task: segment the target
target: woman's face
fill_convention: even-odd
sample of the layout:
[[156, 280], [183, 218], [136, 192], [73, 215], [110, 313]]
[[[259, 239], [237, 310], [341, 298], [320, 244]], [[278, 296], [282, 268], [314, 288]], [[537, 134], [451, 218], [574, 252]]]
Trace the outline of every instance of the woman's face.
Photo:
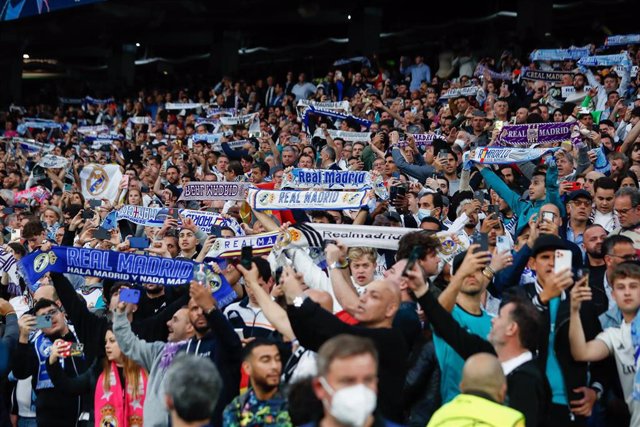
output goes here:
[[640, 163], [640, 144], [637, 144], [633, 146], [632, 155], [631, 153], [632, 162], [635, 163]]
[[45, 210], [45, 211], [43, 215], [43, 219], [44, 221], [48, 226], [52, 226], [54, 224], [58, 221], [58, 217], [56, 213], [52, 210], [50, 209]]
[[559, 111], [555, 111], [557, 112], [554, 112], [553, 117], [554, 122], [562, 122], [562, 115]]
[[118, 344], [113, 332], [109, 330], [105, 335], [105, 350], [107, 358], [110, 362], [114, 362], [122, 360], [123, 355]]
[[620, 186], [621, 188], [628, 187], [638, 188], [638, 183], [636, 182], [634, 182], [633, 178], [629, 177], [625, 177], [622, 181]]
[[128, 194], [128, 204], [133, 205], [140, 206], [142, 203], [142, 196], [140, 191], [136, 190], [130, 190]]
[[78, 193], [73, 193], [71, 198], [72, 204], [78, 204], [82, 205], [83, 204], [82, 202], [81, 195]]

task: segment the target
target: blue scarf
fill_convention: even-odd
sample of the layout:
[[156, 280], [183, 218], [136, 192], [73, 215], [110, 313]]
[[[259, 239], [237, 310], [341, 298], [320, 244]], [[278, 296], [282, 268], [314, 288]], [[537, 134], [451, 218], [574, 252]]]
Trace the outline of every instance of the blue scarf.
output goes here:
[[578, 61], [578, 65], [586, 67], [599, 67], [604, 66], [608, 67], [620, 64], [627, 65], [632, 64], [626, 51], [619, 54], [586, 56], [582, 58]]
[[605, 47], [616, 46], [634, 44], [640, 44], [640, 34], [630, 34], [626, 35], [616, 35], [607, 37], [605, 41]]
[[34, 338], [34, 347], [38, 360], [39, 364], [36, 385], [36, 390], [48, 389], [49, 388], [55, 388], [50, 378], [46, 366], [47, 360], [50, 354], [50, 348], [52, 344], [51, 340], [42, 333], [41, 333]]
[[[18, 267], [20, 272], [28, 286], [32, 285], [47, 272], [67, 273], [129, 282], [138, 284], [151, 283], [167, 286], [174, 286], [188, 283], [193, 279], [195, 266], [202, 265], [186, 259], [176, 259], [84, 248], [60, 246], [54, 246], [49, 252], [36, 251], [20, 260]], [[214, 274], [208, 266], [204, 265], [207, 281], [220, 308], [235, 300], [235, 293], [223, 275]]]
[[552, 61], [575, 60], [588, 56], [590, 52], [588, 47], [563, 49], [538, 49], [533, 51], [530, 56], [532, 61]]

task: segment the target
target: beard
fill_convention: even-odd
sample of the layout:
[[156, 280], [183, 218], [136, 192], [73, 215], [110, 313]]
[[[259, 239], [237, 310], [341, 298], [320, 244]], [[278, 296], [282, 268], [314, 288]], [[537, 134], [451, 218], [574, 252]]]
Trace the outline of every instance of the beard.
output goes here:
[[596, 259], [602, 259], [604, 258], [604, 254], [601, 247], [601, 249], [599, 250], [588, 250], [587, 248], [586, 252], [588, 255]]
[[160, 286], [156, 286], [158, 287], [146, 288], [145, 288], [147, 293], [153, 295], [157, 295], [163, 292], [165, 290]]

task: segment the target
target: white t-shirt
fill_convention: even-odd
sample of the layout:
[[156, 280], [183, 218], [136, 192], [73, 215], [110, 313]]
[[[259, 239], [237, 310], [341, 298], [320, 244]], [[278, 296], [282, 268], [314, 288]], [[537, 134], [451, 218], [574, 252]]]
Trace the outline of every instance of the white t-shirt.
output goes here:
[[619, 328], [607, 328], [595, 337], [607, 345], [610, 353], [614, 355], [622, 389], [631, 415], [631, 426], [640, 426], [640, 402], [633, 399], [632, 394], [636, 369], [634, 357], [634, 348], [631, 337], [631, 325], [624, 321]]

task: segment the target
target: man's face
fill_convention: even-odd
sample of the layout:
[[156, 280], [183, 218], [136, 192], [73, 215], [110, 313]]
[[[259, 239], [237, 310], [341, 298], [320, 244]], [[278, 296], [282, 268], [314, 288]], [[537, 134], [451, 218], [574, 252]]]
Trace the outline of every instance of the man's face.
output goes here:
[[611, 177], [618, 177], [624, 168], [624, 161], [621, 159], [614, 159], [610, 161], [611, 167]]
[[360, 144], [354, 144], [353, 147], [353, 151], [352, 153], [353, 157], [358, 157], [359, 159], [361, 155], [364, 148], [364, 146]]
[[508, 103], [505, 101], [496, 101], [494, 105], [494, 110], [496, 114], [502, 116], [507, 114], [508, 108]]
[[385, 175], [390, 176], [395, 172], [397, 171], [397, 167], [392, 157], [388, 157], [386, 158], [385, 159], [385, 167], [384, 172], [385, 170]]
[[43, 328], [42, 331], [46, 336], [60, 335], [64, 332], [66, 327], [66, 323], [65, 316], [57, 306], [47, 306], [49, 307], [42, 308], [36, 312], [36, 316], [50, 316], [51, 318], [52, 326], [49, 328]]
[[353, 260], [349, 263], [351, 274], [355, 282], [360, 286], [365, 286], [373, 280], [376, 268], [376, 264], [371, 262], [371, 260], [366, 256], [359, 259]]
[[313, 384], [314, 393], [318, 399], [330, 407], [334, 393], [342, 389], [358, 385], [363, 385], [370, 389], [377, 395], [378, 389], [378, 372], [376, 361], [370, 353], [364, 353], [342, 358], [336, 358], [332, 360], [325, 375], [324, 379], [333, 392], [326, 390], [318, 379], [314, 379]]
[[364, 325], [382, 322], [386, 319], [392, 317], [397, 309], [397, 305], [393, 303], [393, 297], [392, 292], [388, 289], [388, 285], [381, 281], [372, 281], [366, 288], [365, 292], [360, 296], [358, 305], [354, 314], [357, 321]]
[[619, 264], [626, 261], [633, 261], [637, 260], [637, 255], [632, 243], [628, 243], [622, 242], [614, 245], [610, 253], [604, 255], [604, 259], [607, 266], [607, 271], [612, 271]]
[[447, 162], [444, 168], [445, 173], [448, 175], [452, 175], [456, 173], [457, 163], [456, 159], [453, 154], [449, 153], [448, 152], [447, 158]]
[[497, 316], [492, 318], [492, 326], [489, 335], [488, 340], [496, 347], [504, 345], [509, 337], [514, 336], [518, 330], [517, 325], [512, 319], [511, 314], [515, 307], [514, 303], [509, 303], [501, 307]]
[[545, 181], [545, 177], [540, 175], [535, 175], [532, 179], [528, 190], [529, 192], [529, 197], [531, 201], [535, 201], [544, 199], [546, 195]]
[[555, 262], [555, 250], [547, 250], [539, 253], [534, 257], [532, 258], [531, 269], [536, 272], [536, 276], [540, 279], [541, 283], [546, 283], [553, 273]]
[[580, 221], [587, 221], [591, 214], [592, 209], [592, 205], [591, 200], [583, 197], [578, 197], [572, 201], [568, 204], [570, 216], [572, 219]]
[[306, 155], [302, 155], [299, 160], [298, 165], [299, 168], [303, 168], [312, 169], [314, 166], [311, 157], [310, 157]]
[[461, 113], [464, 113], [469, 107], [469, 102], [464, 98], [460, 98], [456, 101], [456, 105], [458, 109]]
[[583, 243], [585, 250], [587, 254], [594, 258], [603, 259], [602, 248], [603, 243], [607, 236], [607, 232], [601, 227], [591, 227], [584, 232], [583, 239]]
[[625, 314], [635, 314], [640, 306], [640, 279], [632, 277], [627, 277], [623, 278], [617, 278], [612, 285], [612, 295], [619, 309]]
[[31, 237], [27, 239], [27, 240], [29, 251], [33, 251], [39, 248], [42, 244], [46, 237], [46, 232], [43, 231], [43, 232], [37, 235]]
[[191, 324], [195, 330], [202, 334], [209, 330], [208, 323], [203, 311], [197, 303], [192, 299], [190, 299], [188, 304], [189, 316], [189, 320]]
[[168, 168], [166, 174], [167, 180], [172, 184], [177, 184], [179, 180], [179, 173], [177, 169], [173, 168]]
[[226, 157], [219, 157], [217, 160], [216, 165], [216, 169], [217, 167], [218, 171], [222, 172], [226, 171], [229, 163], [229, 159]]
[[189, 309], [183, 308], [178, 310], [167, 323], [167, 327], [169, 332], [168, 337], [168, 342], [177, 342], [185, 340], [194, 335], [194, 329], [189, 316]]
[[621, 227], [630, 227], [637, 224], [640, 220], [640, 206], [632, 207], [631, 196], [621, 196], [615, 198], [614, 207], [615, 211], [618, 216], [620, 223]]
[[560, 176], [565, 176], [571, 174], [573, 170], [573, 164], [569, 162], [566, 156], [562, 155], [561, 156], [557, 156], [556, 161], [557, 166], [558, 168], [558, 172]]
[[516, 112], [516, 123], [518, 124], [522, 124], [526, 123], [528, 116], [528, 110], [525, 108], [519, 108]]
[[486, 123], [484, 118], [480, 117], [474, 117], [472, 120], [472, 127], [475, 132], [480, 132], [484, 131], [485, 125]]
[[261, 345], [254, 348], [247, 360], [243, 362], [243, 366], [250, 378], [253, 385], [261, 389], [272, 390], [278, 387], [280, 383], [280, 376], [282, 372], [282, 363], [279, 351], [277, 345]]
[[431, 250], [419, 261], [421, 266], [424, 270], [427, 276], [432, 276], [437, 274], [438, 272], [440, 258], [435, 250]]
[[576, 76], [575, 76], [573, 81], [573, 85], [577, 92], [578, 91], [582, 91], [584, 87], [585, 83], [584, 77], [582, 75], [578, 75]]
[[610, 213], [613, 211], [614, 203], [614, 190], [610, 189], [598, 188], [595, 193], [595, 200], [594, 200], [596, 208], [598, 211], [604, 214]]
[[293, 152], [288, 150], [282, 152], [282, 161], [284, 166], [290, 166], [294, 164], [295, 162], [295, 156]]
[[515, 177], [511, 168], [504, 168], [502, 171], [502, 175], [504, 179], [504, 181], [508, 184], [513, 184], [515, 180]]
[[252, 183], [256, 184], [261, 183], [264, 179], [264, 175], [259, 167], [256, 167], [252, 169], [252, 171], [250, 179]]

